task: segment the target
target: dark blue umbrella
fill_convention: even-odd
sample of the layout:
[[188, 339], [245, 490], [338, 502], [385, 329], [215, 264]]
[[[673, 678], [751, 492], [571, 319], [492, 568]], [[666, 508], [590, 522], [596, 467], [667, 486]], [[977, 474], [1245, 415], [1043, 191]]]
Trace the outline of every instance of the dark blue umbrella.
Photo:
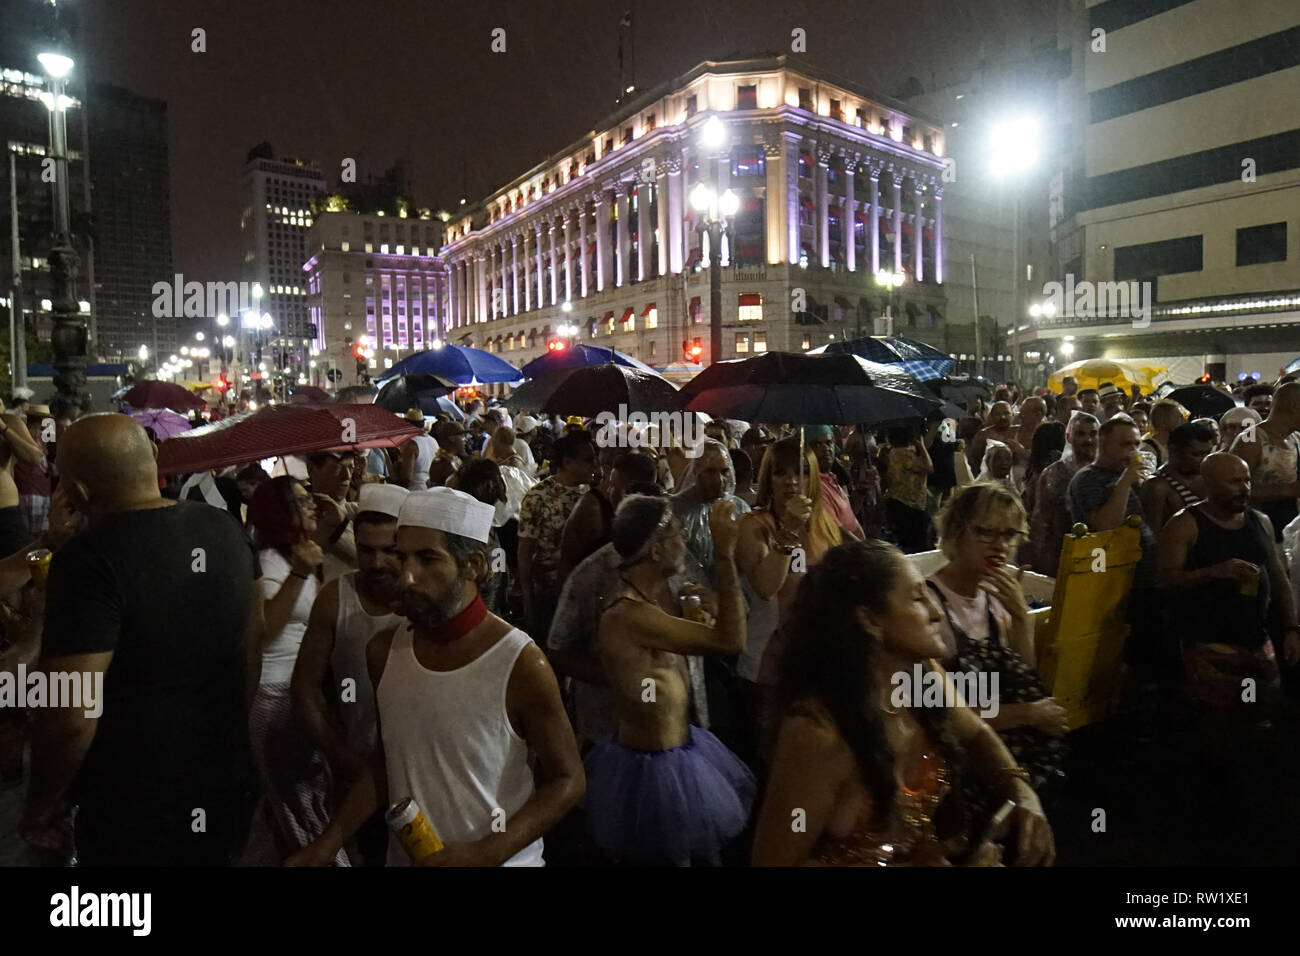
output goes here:
[[1295, 372], [1300, 372], [1300, 357], [1297, 357], [1285, 366], [1283, 370], [1283, 374], [1291, 374]]
[[409, 409], [417, 407], [426, 415], [435, 415], [444, 408], [438, 399], [455, 390], [455, 383], [447, 379], [427, 374], [409, 374], [390, 379], [383, 384], [372, 402], [398, 415], [404, 415]]
[[649, 372], [654, 371], [651, 367], [631, 356], [614, 349], [579, 344], [550, 352], [526, 364], [521, 370], [523, 377], [529, 379], [537, 378], [550, 372], [595, 365], [612, 364], [634, 368]]
[[901, 336], [870, 336], [856, 339], [835, 342], [809, 353], [841, 354], [845, 353], [854, 354], [873, 362], [899, 366], [920, 380], [936, 380], [942, 377], [957, 364], [949, 355], [927, 344]]
[[494, 355], [484, 351], [466, 346], [445, 345], [439, 348], [418, 352], [400, 361], [381, 375], [376, 381], [384, 381], [397, 376], [415, 374], [429, 374], [450, 380], [459, 386], [519, 382], [523, 377], [520, 370]]

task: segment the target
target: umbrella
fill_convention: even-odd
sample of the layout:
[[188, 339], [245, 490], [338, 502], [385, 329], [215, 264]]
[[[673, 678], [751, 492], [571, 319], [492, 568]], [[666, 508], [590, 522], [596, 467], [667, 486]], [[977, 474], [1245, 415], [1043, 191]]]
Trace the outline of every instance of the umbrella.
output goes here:
[[802, 424], [878, 424], [921, 421], [940, 407], [942, 401], [913, 377], [896, 367], [868, 361], [854, 354], [816, 355], [771, 352], [751, 358], [717, 363], [705, 369], [680, 392], [686, 410], [706, 412], [714, 416], [745, 421]]
[[466, 420], [466, 414], [446, 395], [437, 397], [436, 402], [439, 411], [447, 413], [453, 420], [463, 422]]
[[1298, 357], [1287, 364], [1282, 370], [1283, 375], [1291, 374], [1296, 372], [1300, 372], [1300, 357]]
[[537, 378], [549, 372], [580, 367], [613, 363], [646, 371], [654, 371], [650, 366], [618, 350], [580, 344], [547, 353], [523, 366], [519, 373], [526, 379]]
[[168, 409], [148, 409], [130, 412], [130, 417], [134, 419], [144, 427], [152, 430], [156, 439], [160, 441], [191, 430], [190, 422], [186, 417]]
[[452, 381], [459, 386], [519, 382], [523, 377], [522, 373], [503, 359], [482, 350], [463, 346], [445, 345], [439, 348], [418, 352], [400, 361], [381, 375], [378, 381], [385, 381], [396, 376], [420, 373], [433, 374]]
[[1146, 391], [1153, 390], [1157, 384], [1156, 380], [1167, 373], [1167, 368], [1150, 366], [1139, 368], [1117, 361], [1102, 359], [1089, 359], [1073, 363], [1058, 369], [1049, 376], [1048, 385], [1051, 390], [1059, 393], [1063, 391], [1063, 379], [1068, 376], [1074, 377], [1080, 389], [1095, 389], [1107, 381], [1126, 392], [1134, 383]]
[[343, 404], [353, 403], [358, 404], [372, 404], [378, 390], [374, 386], [366, 385], [354, 385], [339, 389], [333, 399], [334, 403]]
[[136, 409], [161, 409], [166, 408], [178, 411], [185, 411], [191, 409], [203, 409], [206, 403], [186, 389], [176, 384], [154, 380], [146, 380], [137, 383], [125, 392], [121, 400], [126, 404]]
[[873, 362], [901, 366], [920, 381], [936, 380], [952, 369], [956, 363], [951, 357], [928, 344], [901, 336], [869, 336], [850, 340], [834, 342], [811, 351], [810, 354], [854, 354]]
[[537, 378], [529, 379], [513, 390], [504, 403], [512, 412], [535, 414], [540, 413], [555, 390], [575, 369], [562, 369], [547, 373]]
[[184, 433], [161, 443], [159, 447], [158, 468], [160, 474], [203, 471], [278, 456], [399, 446], [404, 441], [420, 433], [422, 429], [375, 405], [279, 405], [269, 406]]
[[985, 380], [948, 377], [927, 381], [927, 386], [944, 400], [951, 403], [964, 406], [977, 398], [988, 399], [992, 394], [992, 388]]
[[301, 385], [294, 388], [289, 399], [292, 404], [319, 404], [331, 402], [331, 397], [325, 390], [314, 386]]
[[671, 412], [681, 410], [681, 401], [677, 388], [656, 373], [614, 364], [605, 364], [572, 369], [556, 386], [541, 410], [547, 414], [577, 415], [593, 419], [604, 411], [614, 414], [621, 420], [625, 418], [624, 412]]
[[418, 407], [425, 415], [435, 415], [441, 408], [437, 399], [455, 390], [456, 384], [441, 377], [429, 374], [409, 374], [385, 381], [374, 398], [374, 404], [400, 415], [404, 414], [413, 407]]
[[1231, 395], [1214, 386], [1207, 384], [1195, 384], [1176, 388], [1163, 397], [1176, 401], [1184, 407], [1195, 417], [1210, 417], [1217, 420], [1223, 413], [1235, 407], [1237, 403]]

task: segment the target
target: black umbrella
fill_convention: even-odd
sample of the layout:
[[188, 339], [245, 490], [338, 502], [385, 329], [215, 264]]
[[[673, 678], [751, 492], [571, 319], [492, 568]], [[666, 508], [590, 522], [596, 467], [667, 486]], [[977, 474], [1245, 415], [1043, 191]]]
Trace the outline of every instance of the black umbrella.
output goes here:
[[1217, 387], [1207, 384], [1195, 384], [1176, 388], [1163, 397], [1176, 401], [1183, 406], [1195, 417], [1208, 417], [1216, 419], [1224, 413], [1237, 406], [1234, 398]]
[[755, 422], [803, 424], [878, 424], [896, 422], [920, 422], [941, 405], [941, 400], [912, 376], [897, 369], [850, 354], [807, 355], [771, 352], [748, 359], [717, 363], [705, 369], [681, 390], [681, 397], [687, 410], [707, 413], [713, 416]]
[[993, 393], [992, 387], [983, 379], [959, 378], [951, 376], [925, 384], [945, 400], [954, 404], [964, 406], [978, 397], [987, 401]]
[[593, 418], [604, 412], [612, 413], [622, 420], [625, 412], [673, 412], [681, 409], [680, 393], [674, 385], [655, 373], [615, 364], [582, 367], [569, 371], [553, 390], [541, 410], [547, 414], [574, 415]]
[[436, 415], [440, 410], [437, 399], [455, 390], [458, 386], [450, 380], [429, 373], [415, 373], [396, 377], [383, 383], [374, 399], [374, 404], [400, 415], [405, 414], [409, 409], [417, 407], [426, 415]]
[[540, 412], [555, 390], [577, 368], [568, 368], [546, 373], [536, 378], [528, 380], [513, 390], [504, 403], [512, 412], [535, 414]]

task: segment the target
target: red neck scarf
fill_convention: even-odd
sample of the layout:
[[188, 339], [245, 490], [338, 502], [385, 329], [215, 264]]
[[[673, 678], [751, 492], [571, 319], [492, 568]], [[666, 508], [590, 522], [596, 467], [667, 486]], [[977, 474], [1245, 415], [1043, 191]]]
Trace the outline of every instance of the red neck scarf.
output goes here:
[[485, 618], [488, 612], [480, 594], [476, 596], [473, 601], [452, 618], [421, 632], [421, 636], [436, 644], [443, 645], [449, 644], [462, 637], [479, 625]]

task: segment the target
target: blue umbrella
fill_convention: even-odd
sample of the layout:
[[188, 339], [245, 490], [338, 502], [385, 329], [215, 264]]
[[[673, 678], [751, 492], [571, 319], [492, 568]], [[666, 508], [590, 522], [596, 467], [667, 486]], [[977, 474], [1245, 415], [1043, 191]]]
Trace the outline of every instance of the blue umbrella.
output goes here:
[[549, 372], [595, 365], [614, 364], [638, 369], [644, 371], [655, 371], [650, 367], [633, 357], [614, 349], [579, 344], [562, 350], [550, 351], [544, 355], [526, 364], [521, 370], [523, 377], [530, 379], [537, 378]]
[[922, 381], [939, 380], [957, 364], [950, 356], [927, 344], [901, 336], [870, 336], [856, 339], [834, 342], [815, 350], [808, 354], [824, 353], [828, 354], [847, 353], [855, 354], [874, 362], [898, 366]]
[[1283, 370], [1283, 374], [1290, 374], [1296, 372], [1300, 372], [1300, 357], [1297, 357], [1285, 366]]
[[376, 381], [383, 381], [400, 375], [417, 374], [432, 374], [450, 380], [460, 386], [517, 382], [523, 379], [521, 372], [507, 362], [487, 352], [466, 346], [445, 345], [440, 348], [418, 352], [400, 361], [386, 371]]

